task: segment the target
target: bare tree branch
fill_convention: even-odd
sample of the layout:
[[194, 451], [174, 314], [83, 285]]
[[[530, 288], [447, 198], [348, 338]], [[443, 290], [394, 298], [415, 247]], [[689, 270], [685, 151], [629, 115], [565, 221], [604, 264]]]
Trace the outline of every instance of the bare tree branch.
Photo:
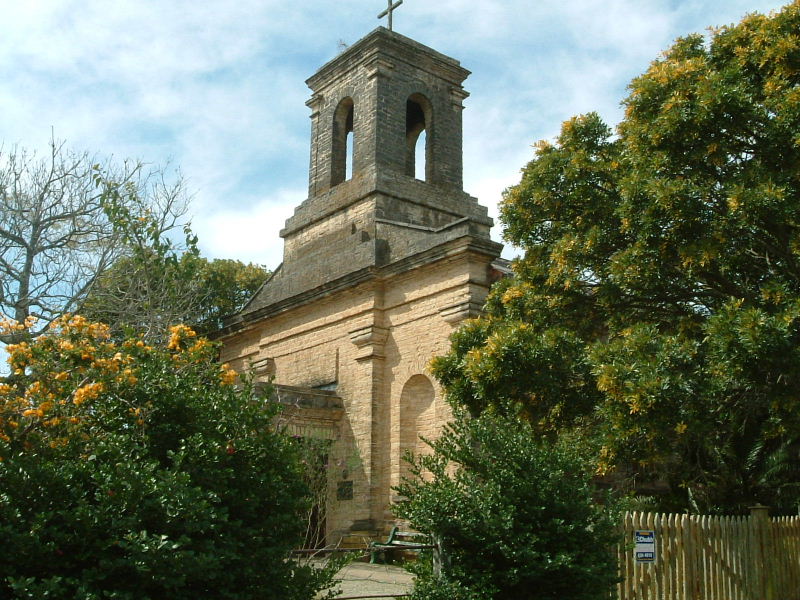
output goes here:
[[[22, 322], [30, 315], [41, 319], [35, 334], [39, 333], [58, 315], [78, 309], [98, 277], [117, 260], [132, 251], [107, 211], [109, 185], [126, 191], [118, 196], [132, 215], [144, 215], [164, 234], [178, 227], [186, 210], [186, 197], [181, 179], [169, 182], [162, 171], [146, 169], [140, 162], [115, 163], [86, 153], [74, 153], [61, 142], [52, 140], [46, 157], [16, 147], [5, 153], [0, 150], [0, 315]], [[0, 338], [0, 342], [9, 343], [11, 339]]]

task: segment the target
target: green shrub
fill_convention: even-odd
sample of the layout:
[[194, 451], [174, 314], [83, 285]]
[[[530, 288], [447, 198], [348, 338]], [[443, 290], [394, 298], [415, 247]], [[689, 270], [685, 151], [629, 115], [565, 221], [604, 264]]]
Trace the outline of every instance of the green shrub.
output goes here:
[[407, 478], [397, 490], [406, 498], [396, 506], [396, 513], [421, 532], [430, 534], [443, 550], [440, 574], [424, 564], [419, 570], [413, 597], [420, 600], [538, 599], [581, 600], [606, 599], [617, 579], [615, 553], [618, 536], [611, 512], [594, 502], [590, 475], [584, 463], [566, 443], [555, 444], [534, 438], [529, 426], [522, 422], [486, 414], [473, 420], [460, 415], [432, 445], [434, 453], [411, 460], [413, 477]]
[[173, 328], [167, 347], [152, 347], [137, 339], [116, 343], [110, 339], [107, 328], [77, 317], [60, 319], [51, 334], [8, 347], [11, 373], [0, 385], [0, 598], [159, 600], [310, 599], [329, 582], [329, 574], [290, 562], [288, 552], [302, 542], [303, 524], [299, 516], [307, 501], [298, 465], [295, 445], [274, 429], [272, 414], [246, 384], [234, 385], [235, 373], [216, 362], [216, 348], [184, 327]]

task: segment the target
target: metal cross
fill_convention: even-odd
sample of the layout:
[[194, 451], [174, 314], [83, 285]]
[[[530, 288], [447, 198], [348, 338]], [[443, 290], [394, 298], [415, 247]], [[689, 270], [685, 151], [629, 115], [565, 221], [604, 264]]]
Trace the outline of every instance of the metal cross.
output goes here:
[[387, 0], [387, 9], [383, 11], [378, 15], [378, 19], [388, 16], [388, 29], [392, 32], [392, 15], [393, 11], [399, 7], [403, 2], [403, 0], [398, 0], [392, 4], [392, 0]]

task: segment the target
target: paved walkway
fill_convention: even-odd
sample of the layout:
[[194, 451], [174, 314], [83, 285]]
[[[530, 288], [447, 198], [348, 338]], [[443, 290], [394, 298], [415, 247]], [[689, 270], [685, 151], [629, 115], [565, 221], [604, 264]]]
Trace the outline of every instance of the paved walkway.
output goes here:
[[367, 598], [375, 596], [410, 593], [414, 576], [400, 567], [389, 565], [374, 565], [362, 562], [353, 562], [342, 569], [338, 576], [343, 579], [340, 585], [341, 593], [337, 598], [345, 598], [355, 596], [363, 596]]

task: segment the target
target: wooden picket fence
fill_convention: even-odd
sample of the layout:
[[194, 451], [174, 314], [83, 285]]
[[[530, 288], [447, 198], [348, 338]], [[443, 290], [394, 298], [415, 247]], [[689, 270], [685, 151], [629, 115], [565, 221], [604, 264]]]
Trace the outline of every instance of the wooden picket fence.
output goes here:
[[[750, 517], [719, 517], [678, 514], [626, 513], [624, 517], [625, 544], [620, 549], [620, 575], [624, 578], [618, 587], [618, 600], [800, 600], [800, 517], [769, 518], [766, 507], [756, 507]], [[655, 531], [655, 560], [651, 563], [638, 563], [634, 556], [634, 533], [638, 530]]]

